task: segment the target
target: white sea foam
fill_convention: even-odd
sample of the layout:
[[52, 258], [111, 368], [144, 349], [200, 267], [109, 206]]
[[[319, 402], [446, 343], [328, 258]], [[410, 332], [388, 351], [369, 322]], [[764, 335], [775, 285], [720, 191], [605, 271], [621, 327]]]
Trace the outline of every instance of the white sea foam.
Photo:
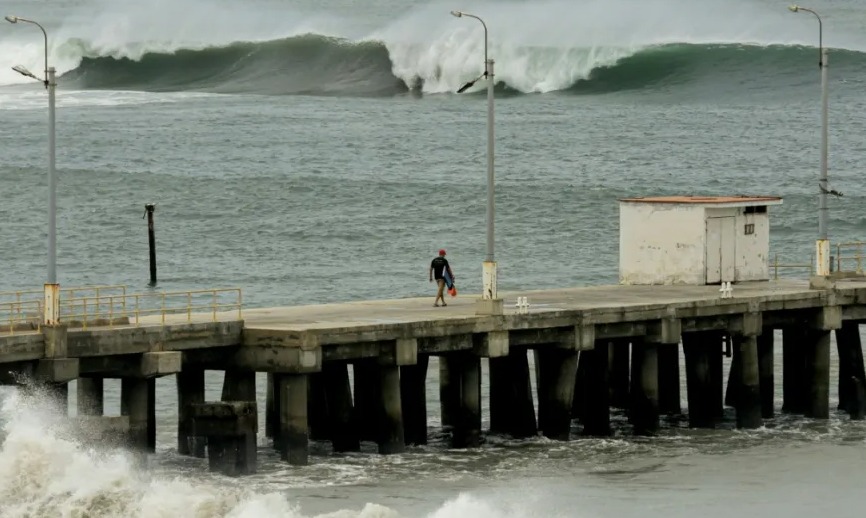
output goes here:
[[[223, 517], [232, 518], [303, 518], [307, 516], [291, 499], [291, 492], [303, 489], [287, 488], [281, 492], [260, 492], [247, 488], [242, 479], [222, 479], [218, 476], [199, 479], [167, 475], [142, 469], [127, 451], [100, 448], [81, 440], [81, 435], [69, 428], [65, 419], [55, 412], [40, 395], [26, 396], [8, 389], [0, 393], [0, 442], [0, 518], [80, 517], [99, 518], [172, 518], [183, 516], [199, 518]], [[505, 503], [500, 499], [461, 494], [426, 516], [430, 518], [515, 518], [532, 514], [531, 502], [522, 494], [519, 505]], [[358, 509], [344, 509], [319, 515], [315, 518], [399, 518], [403, 516], [391, 508], [374, 503], [369, 503]]]

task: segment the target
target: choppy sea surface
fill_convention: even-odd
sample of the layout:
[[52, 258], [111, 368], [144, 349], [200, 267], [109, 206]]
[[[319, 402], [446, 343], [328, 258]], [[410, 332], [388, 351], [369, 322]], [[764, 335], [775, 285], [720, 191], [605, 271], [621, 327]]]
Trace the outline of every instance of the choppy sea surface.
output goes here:
[[[485, 241], [486, 103], [482, 84], [459, 96], [454, 90], [483, 71], [483, 30], [476, 21], [447, 14], [457, 8], [484, 17], [496, 66], [496, 248], [500, 289], [533, 289], [617, 282], [618, 198], [657, 194], [765, 194], [783, 196], [784, 204], [771, 209], [771, 253], [784, 263], [807, 263], [816, 235], [820, 129], [820, 86], [816, 18], [771, 0], [605, 0], [447, 3], [438, 1], [182, 0], [14, 0], [3, 3], [4, 13], [37, 20], [47, 28], [49, 63], [58, 69], [57, 118], [58, 215], [58, 278], [61, 285], [124, 284], [131, 291], [148, 291], [147, 237], [143, 205], [155, 202], [159, 290], [241, 287], [248, 306], [275, 306], [430, 294], [425, 271], [435, 251], [445, 247], [465, 293], [478, 292]], [[121, 451], [103, 450], [74, 433], [41, 402], [5, 389], [0, 412], [0, 517], [110, 516], [355, 517], [651, 517], [755, 515], [859, 517], [866, 469], [866, 427], [839, 414], [822, 423], [782, 415], [759, 431], [735, 432], [730, 416], [722, 430], [698, 432], [673, 419], [656, 438], [633, 438], [624, 416], [615, 412], [616, 434], [608, 439], [510, 441], [490, 436], [480, 450], [451, 451], [438, 426], [436, 361], [428, 376], [431, 445], [391, 457], [377, 456], [369, 444], [361, 454], [333, 455], [326, 444], [314, 444], [311, 467], [293, 468], [281, 463], [262, 436], [259, 474], [238, 480], [207, 473], [205, 462], [174, 455], [175, 392], [172, 379], [158, 380], [158, 452], [142, 467]], [[47, 120], [45, 88], [9, 70], [18, 63], [40, 74], [44, 42], [36, 26], [0, 24], [0, 291], [38, 288], [46, 278]], [[830, 185], [845, 196], [830, 198], [832, 242], [866, 241], [866, 198], [862, 173], [866, 160], [866, 7], [856, 0], [810, 4], [823, 18], [823, 42], [830, 50]], [[107, 412], [118, 414], [118, 387], [108, 383]], [[208, 373], [209, 398], [219, 395], [220, 373]]]

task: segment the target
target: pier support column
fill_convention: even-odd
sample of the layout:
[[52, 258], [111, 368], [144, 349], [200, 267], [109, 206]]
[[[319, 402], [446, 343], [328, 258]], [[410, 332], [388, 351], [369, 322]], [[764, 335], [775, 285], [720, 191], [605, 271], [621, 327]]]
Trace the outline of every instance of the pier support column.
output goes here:
[[265, 429], [265, 436], [268, 438], [273, 438], [279, 435], [278, 428], [279, 418], [278, 405], [275, 406], [275, 399], [274, 374], [270, 372], [267, 373], [266, 392], [266, 406]]
[[596, 340], [594, 349], [581, 352], [581, 363], [583, 358], [587, 358], [585, 391], [584, 426], [582, 434], [592, 436], [607, 436], [611, 435], [609, 404], [609, 375], [607, 341], [603, 340]]
[[458, 365], [452, 355], [443, 355], [438, 357], [439, 365], [440, 417], [443, 428], [449, 428], [454, 426], [458, 419], [460, 395], [460, 379]]
[[681, 414], [680, 368], [679, 363], [679, 344], [659, 344], [657, 353], [658, 359], [659, 399], [659, 409], [660, 413], [671, 415]]
[[480, 358], [470, 353], [454, 355], [453, 363], [448, 364], [453, 367], [456, 363], [460, 378], [460, 394], [458, 418], [453, 430], [452, 441], [452, 448], [472, 448], [480, 446], [481, 440], [481, 392], [480, 388], [481, 376]]
[[274, 374], [275, 387], [280, 392], [278, 397], [280, 404], [281, 458], [292, 465], [307, 465], [309, 452], [308, 442], [307, 395], [308, 382], [306, 374]]
[[402, 411], [400, 379], [400, 367], [395, 365], [379, 365], [380, 381], [380, 407], [382, 411], [379, 426], [378, 448], [380, 454], [393, 454], [402, 453], [405, 449], [405, 438]]
[[149, 428], [151, 401], [150, 380], [138, 378], [125, 378], [122, 384], [122, 392], [125, 388], [126, 393], [122, 395], [122, 399], [126, 401], [128, 406], [130, 446], [133, 451], [145, 452], [150, 449]]
[[757, 337], [758, 363], [760, 382], [759, 382], [761, 405], [761, 414], [763, 419], [772, 419], [774, 416], [774, 395], [775, 391], [774, 372], [774, 330], [771, 328], [765, 328], [762, 333]]
[[400, 366], [400, 377], [401, 399], [404, 428], [405, 443], [409, 445], [427, 445], [427, 419], [426, 382], [429, 359], [429, 355], [418, 355], [417, 364]]
[[707, 353], [710, 381], [708, 404], [713, 415], [716, 420], [721, 420], [724, 416], [724, 374], [723, 372], [725, 340], [730, 340], [730, 338], [718, 332], [709, 332], [707, 338], [708, 343], [706, 345], [709, 347]]
[[629, 340], [617, 339], [608, 342], [609, 354], [610, 382], [610, 403], [612, 407], [617, 408], [625, 409], [629, 407], [630, 377], [630, 362], [629, 353], [630, 345]]
[[354, 420], [360, 441], [366, 441], [379, 442], [379, 423], [383, 415], [379, 368], [375, 360], [368, 359], [355, 361], [353, 365], [354, 377]]
[[323, 362], [322, 367], [322, 381], [325, 386], [328, 411], [328, 427], [330, 431], [330, 438], [334, 452], [350, 452], [359, 451], [360, 447], [358, 434], [352, 423], [353, 403], [347, 363], [339, 362]]
[[630, 418], [634, 426], [634, 434], [639, 435], [654, 435], [659, 429], [659, 382], [658, 359], [658, 345], [635, 340], [632, 344], [632, 363], [635, 367], [631, 370], [634, 377], [631, 387], [633, 391], [630, 412]]
[[737, 377], [735, 381], [732, 401], [736, 411], [737, 428], [751, 429], [758, 428], [763, 425], [761, 414], [760, 378], [759, 373], [757, 336], [751, 335], [749, 336], [734, 336], [734, 345], [736, 349], [735, 358], [737, 365]]
[[806, 358], [808, 381], [808, 398], [805, 413], [806, 417], [822, 419], [829, 419], [829, 411], [830, 357], [830, 331], [820, 330], [815, 329], [808, 332], [809, 342], [806, 352]]
[[514, 438], [523, 438], [535, 436], [537, 432], [536, 420], [527, 355], [527, 351], [523, 349], [512, 349], [508, 356], [489, 358], [490, 416], [491, 432], [509, 435]]
[[322, 373], [308, 373], [308, 404], [309, 438], [314, 441], [330, 440], [331, 432], [328, 425], [329, 407], [326, 395], [326, 387], [322, 377]]
[[859, 332], [859, 324], [855, 321], [844, 321], [836, 332], [836, 338], [839, 360], [839, 408], [849, 413], [851, 419], [863, 419], [866, 411], [866, 401], [864, 401], [864, 383], [866, 383], [866, 373], [864, 373], [864, 364], [861, 340]]
[[685, 359], [689, 426], [693, 428], [714, 428], [716, 416], [713, 406], [715, 398], [713, 396], [713, 382], [710, 371], [710, 353], [721, 355], [718, 350], [717, 333], [692, 332], [682, 334], [683, 349]]
[[[227, 370], [225, 373], [221, 400], [225, 402], [232, 401], [252, 402], [253, 403], [257, 402], [255, 371], [239, 370]], [[241, 440], [244, 442], [242, 447], [248, 460], [254, 465], [256, 464], [257, 445], [258, 413], [251, 419], [255, 424], [253, 432], [245, 434]]]
[[572, 348], [558, 348], [552, 344], [535, 350], [535, 360], [536, 364], [539, 408], [538, 424], [541, 431], [544, 436], [551, 439], [565, 441], [569, 440], [575, 380], [577, 370], [579, 353]]
[[806, 372], [806, 350], [808, 346], [808, 330], [804, 327], [785, 327], [783, 331], [783, 400], [782, 411], [787, 413], [800, 414], [806, 413], [806, 390], [808, 379]]
[[583, 354], [584, 350], [580, 352], [578, 360], [578, 366], [575, 381], [575, 385], [573, 393], [572, 419], [577, 420], [581, 423], [585, 422], [586, 402], [588, 392], [587, 388], [588, 378], [587, 373], [589, 364], [591, 360], [591, 356], [587, 354]]
[[79, 378], [77, 381], [77, 407], [79, 415], [93, 415], [100, 416], [104, 414], [104, 380], [101, 378]]
[[190, 455], [200, 458], [205, 456], [207, 438], [192, 436], [192, 428], [191, 405], [205, 402], [205, 373], [204, 369], [185, 366], [182, 371], [176, 374], [178, 406], [177, 441], [178, 453], [182, 455]]

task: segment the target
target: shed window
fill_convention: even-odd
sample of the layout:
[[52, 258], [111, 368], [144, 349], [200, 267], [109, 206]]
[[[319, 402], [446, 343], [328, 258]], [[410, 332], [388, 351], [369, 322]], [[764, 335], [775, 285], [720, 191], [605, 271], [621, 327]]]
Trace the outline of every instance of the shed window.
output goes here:
[[744, 213], [747, 214], [760, 214], [767, 213], [767, 206], [749, 206], [744, 208]]

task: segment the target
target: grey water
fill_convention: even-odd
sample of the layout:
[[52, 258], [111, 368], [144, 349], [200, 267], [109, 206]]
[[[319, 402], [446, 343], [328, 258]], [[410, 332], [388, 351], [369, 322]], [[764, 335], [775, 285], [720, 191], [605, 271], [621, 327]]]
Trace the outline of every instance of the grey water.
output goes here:
[[[144, 203], [155, 203], [160, 291], [240, 286], [247, 306], [276, 306], [431, 294], [425, 271], [436, 250], [446, 248], [463, 293], [478, 292], [485, 241], [486, 103], [482, 85], [458, 96], [454, 91], [483, 70], [483, 31], [475, 21], [447, 14], [459, 8], [483, 16], [490, 29], [490, 56], [496, 60], [496, 256], [501, 290], [607, 284], [617, 282], [618, 198], [657, 194], [765, 194], [783, 196], [784, 204], [771, 209], [771, 253], [786, 263], [808, 263], [817, 230], [820, 118], [817, 21], [807, 13], [791, 13], [783, 1], [743, 0], [722, 3], [703, 0], [487, 2], [300, 0], [209, 1], [15, 0], [2, 5], [9, 13], [43, 22], [49, 36], [49, 62], [57, 68], [58, 278], [61, 285], [123, 284], [131, 291], [149, 290]], [[389, 458], [371, 452], [335, 457], [324, 444], [313, 445], [312, 465], [299, 470], [280, 463], [262, 437], [260, 474], [238, 481], [206, 473], [205, 463], [173, 454], [175, 409], [173, 379], [158, 382], [159, 450], [144, 470], [122, 455], [75, 441], [43, 406], [7, 392], [0, 415], [5, 438], [0, 454], [0, 516], [490, 516], [726, 516], [730, 513], [859, 516], [866, 429], [839, 413], [825, 423], [781, 416], [759, 431], [695, 431], [674, 420], [654, 439], [633, 438], [621, 414], [613, 438], [514, 442], [491, 436], [480, 450], [451, 451], [439, 429], [435, 362], [428, 379], [431, 445]], [[42, 34], [33, 26], [3, 23], [0, 37], [0, 291], [35, 289], [46, 281], [47, 116], [45, 89], [8, 69], [15, 64], [42, 70]], [[866, 8], [854, 0], [809, 4], [824, 17], [824, 42], [830, 49], [830, 185], [845, 196], [831, 198], [831, 241], [866, 241], [864, 182], [866, 116]], [[208, 373], [209, 395], [218, 395], [219, 373]], [[117, 387], [108, 389], [109, 412], [117, 413]]]

